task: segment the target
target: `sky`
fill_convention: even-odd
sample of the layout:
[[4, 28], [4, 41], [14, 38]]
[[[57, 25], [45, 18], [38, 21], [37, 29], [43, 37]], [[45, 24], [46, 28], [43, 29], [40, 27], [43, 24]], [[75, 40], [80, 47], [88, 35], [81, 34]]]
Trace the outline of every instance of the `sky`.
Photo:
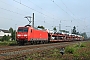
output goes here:
[[90, 0], [0, 0], [0, 29], [9, 29], [11, 26], [13, 29], [17, 29], [20, 26], [24, 26], [29, 23], [27, 19], [23, 18], [26, 16], [30, 16], [32, 17], [33, 12], [35, 15], [35, 27], [41, 25], [48, 29], [52, 30], [54, 26], [55, 28], [55, 25], [58, 31], [59, 29], [59, 23], [61, 26], [61, 30], [66, 30], [71, 32], [71, 29], [73, 29], [73, 26], [76, 26], [76, 30], [81, 33], [86, 32], [89, 37], [90, 37], [90, 22], [89, 24], [90, 20]]

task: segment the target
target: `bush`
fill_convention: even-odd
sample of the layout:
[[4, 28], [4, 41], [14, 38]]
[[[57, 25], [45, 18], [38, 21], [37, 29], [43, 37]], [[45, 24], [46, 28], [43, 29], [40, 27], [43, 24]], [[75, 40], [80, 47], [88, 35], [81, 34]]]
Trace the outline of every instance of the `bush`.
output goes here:
[[83, 43], [83, 45], [82, 43], [80, 47], [85, 47], [87, 46]]
[[1, 39], [1, 41], [9, 41], [10, 40], [10, 36], [8, 35], [9, 36], [4, 35]]
[[76, 47], [85, 47], [86, 46], [85, 43], [78, 43], [78, 44], [74, 46]]
[[76, 50], [72, 47], [66, 47], [65, 50], [65, 52], [73, 54], [75, 51]]
[[12, 45], [16, 45], [18, 43], [15, 41], [2, 41], [4, 42], [0, 42], [0, 45], [4, 46], [2, 45], [7, 46]]
[[0, 39], [0, 43], [2, 40], [3, 39]]
[[0, 42], [0, 45], [3, 46], [3, 45], [6, 46], [9, 44], [5, 42]]

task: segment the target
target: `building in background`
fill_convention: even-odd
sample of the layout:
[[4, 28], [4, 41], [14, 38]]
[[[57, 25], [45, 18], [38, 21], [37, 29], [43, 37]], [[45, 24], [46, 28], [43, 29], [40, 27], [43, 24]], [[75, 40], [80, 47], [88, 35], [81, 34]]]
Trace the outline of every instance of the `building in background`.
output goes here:
[[10, 34], [9, 30], [6, 30], [0, 29], [0, 40], [4, 35], [9, 36], [11, 36], [11, 32]]

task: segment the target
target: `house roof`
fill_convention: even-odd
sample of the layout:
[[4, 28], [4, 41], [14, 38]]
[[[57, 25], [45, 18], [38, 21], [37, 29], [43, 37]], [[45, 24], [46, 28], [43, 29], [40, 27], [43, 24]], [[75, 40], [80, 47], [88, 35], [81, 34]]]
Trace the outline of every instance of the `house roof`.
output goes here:
[[4, 36], [0, 36], [0, 40], [2, 37]]
[[0, 31], [3, 31], [5, 33], [10, 33], [9, 30], [6, 30], [0, 29]]

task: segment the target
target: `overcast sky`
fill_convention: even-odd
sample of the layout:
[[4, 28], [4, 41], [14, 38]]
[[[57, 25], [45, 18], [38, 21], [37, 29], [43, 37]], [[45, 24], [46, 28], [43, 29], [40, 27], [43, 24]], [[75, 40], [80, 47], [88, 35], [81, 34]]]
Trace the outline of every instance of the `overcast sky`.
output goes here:
[[61, 30], [66, 30], [70, 31], [73, 27], [74, 26], [76, 26], [77, 30], [78, 31], [82, 33], [83, 32], [87, 32], [88, 36], [90, 36], [90, 0], [0, 0], [0, 29], [10, 29], [8, 28], [13, 27], [15, 30], [15, 25], [17, 29], [18, 26], [24, 26], [29, 23], [27, 19], [23, 18], [26, 16], [31, 16], [32, 18], [32, 13], [35, 13], [35, 26], [42, 25], [49, 29], [53, 29], [54, 26], [57, 26], [57, 30], [59, 27], [58, 27], [60, 23], [61, 25]]

